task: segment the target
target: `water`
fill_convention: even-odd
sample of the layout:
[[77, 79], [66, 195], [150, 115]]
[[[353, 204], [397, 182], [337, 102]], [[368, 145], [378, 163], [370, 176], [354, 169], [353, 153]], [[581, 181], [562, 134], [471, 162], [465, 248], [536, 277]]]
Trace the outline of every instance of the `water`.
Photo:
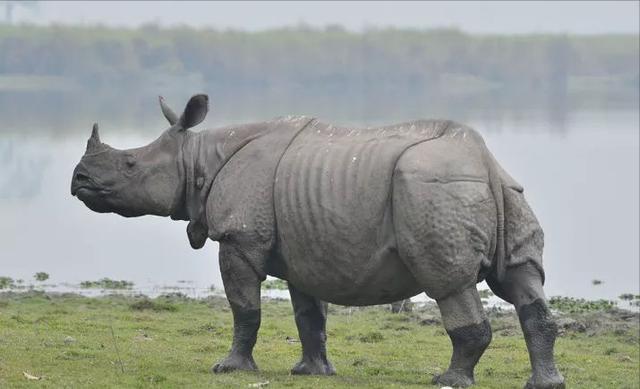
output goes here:
[[[525, 187], [525, 193], [546, 233], [545, 264], [547, 275], [546, 294], [590, 298], [614, 298], [623, 293], [638, 293], [639, 281], [638, 217], [639, 155], [638, 110], [570, 112], [555, 121], [541, 115], [490, 117], [472, 117], [464, 120], [483, 134], [489, 146], [503, 166]], [[106, 277], [133, 281], [142, 292], [162, 291], [164, 287], [181, 287], [189, 294], [204, 294], [211, 285], [222, 288], [217, 259], [217, 243], [210, 242], [200, 251], [190, 249], [185, 231], [186, 223], [155, 217], [126, 219], [119, 216], [93, 213], [69, 193], [71, 173], [83, 151], [90, 131], [69, 133], [55, 127], [40, 131], [35, 127], [24, 131], [13, 128], [0, 134], [0, 275], [32, 281], [34, 272], [44, 271], [52, 275], [47, 284], [76, 283]], [[115, 134], [103, 129], [103, 140], [119, 148], [144, 145], [159, 134], [155, 124], [143, 130], [124, 129]], [[601, 285], [593, 286], [593, 279], [604, 281]]]

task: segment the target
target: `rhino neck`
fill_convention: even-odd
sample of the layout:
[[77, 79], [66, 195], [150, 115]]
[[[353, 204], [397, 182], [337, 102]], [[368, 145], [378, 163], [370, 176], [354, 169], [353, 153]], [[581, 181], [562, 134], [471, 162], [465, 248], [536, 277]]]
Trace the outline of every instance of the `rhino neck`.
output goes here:
[[[207, 199], [212, 186], [218, 173], [233, 156], [237, 152], [252, 141], [265, 134], [269, 127], [266, 122], [233, 126], [193, 133], [185, 139], [182, 152], [182, 160], [184, 175], [184, 188], [181, 202], [182, 206], [176, 208], [172, 218], [191, 221], [188, 230], [206, 228], [205, 208]], [[190, 241], [193, 235], [202, 234], [202, 231], [189, 232]], [[206, 240], [206, 236], [197, 240]], [[196, 246], [192, 240], [192, 246]]]
[[190, 220], [187, 205], [188, 188], [190, 187], [190, 182], [193, 178], [193, 175], [188, 172], [193, 169], [189, 165], [191, 161], [190, 153], [191, 155], [195, 144], [197, 144], [197, 134], [187, 131], [177, 159], [178, 169], [181, 174], [180, 180], [169, 215], [172, 220]]

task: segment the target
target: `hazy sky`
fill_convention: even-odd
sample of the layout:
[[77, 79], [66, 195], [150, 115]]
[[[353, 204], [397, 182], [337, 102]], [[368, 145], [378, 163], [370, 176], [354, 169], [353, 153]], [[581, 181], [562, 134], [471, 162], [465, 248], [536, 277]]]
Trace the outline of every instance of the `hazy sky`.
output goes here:
[[596, 33], [639, 33], [639, 1], [615, 2], [570, 1], [512, 2], [491, 1], [487, 2], [312, 2], [95, 2], [53, 2], [41, 1], [34, 7], [15, 6], [14, 22], [26, 21], [41, 24], [55, 23], [74, 24], [100, 24], [132, 27], [151, 22], [167, 26], [181, 24], [201, 27], [228, 28], [258, 30], [302, 23], [314, 26], [324, 26], [328, 24], [340, 24], [351, 30], [360, 30], [368, 26], [389, 26], [419, 28], [457, 27], [465, 31], [477, 33], [519, 33], [542, 32], [591, 34]]

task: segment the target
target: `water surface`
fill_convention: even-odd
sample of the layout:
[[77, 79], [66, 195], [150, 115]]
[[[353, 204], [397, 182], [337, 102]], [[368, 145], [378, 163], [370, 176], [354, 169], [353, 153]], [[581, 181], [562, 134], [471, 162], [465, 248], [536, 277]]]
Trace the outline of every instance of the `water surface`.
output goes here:
[[[544, 262], [547, 273], [547, 294], [592, 298], [614, 298], [625, 292], [638, 293], [639, 280], [638, 221], [638, 110], [568, 112], [559, 120], [550, 120], [544, 115], [493, 117], [473, 117], [464, 121], [480, 131], [499, 161], [525, 188], [525, 193], [545, 230], [546, 242]], [[211, 285], [222, 288], [217, 259], [217, 243], [209, 242], [202, 250], [193, 251], [188, 244], [185, 223], [157, 217], [126, 219], [119, 216], [93, 213], [69, 193], [71, 173], [83, 152], [89, 131], [88, 125], [85, 133], [50, 128], [45, 131], [11, 129], [0, 134], [0, 275], [31, 280], [36, 271], [45, 271], [51, 275], [51, 283], [74, 283], [106, 277], [133, 281], [143, 291], [165, 285], [186, 285], [194, 290], [203, 290]], [[137, 146], [150, 142], [162, 130], [154, 124], [142, 129], [126, 129], [113, 133], [103, 130], [102, 139], [118, 148]], [[603, 281], [598, 287], [591, 284], [594, 279]]]

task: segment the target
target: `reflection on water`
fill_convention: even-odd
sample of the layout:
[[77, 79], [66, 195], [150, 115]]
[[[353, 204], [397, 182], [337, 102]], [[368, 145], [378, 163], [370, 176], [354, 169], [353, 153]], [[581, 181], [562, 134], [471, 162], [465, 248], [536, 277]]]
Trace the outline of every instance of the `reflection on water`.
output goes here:
[[43, 180], [43, 174], [49, 159], [41, 151], [41, 147], [30, 147], [30, 145], [22, 142], [7, 140], [0, 138], [0, 199], [26, 199], [35, 196], [42, 191], [41, 187]]
[[[639, 284], [638, 239], [638, 111], [610, 111], [564, 114], [563, 120], [551, 122], [530, 117], [497, 120], [479, 116], [464, 120], [482, 132], [489, 146], [503, 165], [525, 188], [525, 193], [541, 222], [546, 234], [545, 265], [547, 272], [547, 294], [594, 298], [614, 298], [625, 292], [637, 293]], [[85, 148], [87, 134], [64, 139], [29, 132], [9, 131], [0, 135], [0, 275], [29, 279], [38, 271], [49, 272], [53, 283], [68, 282], [75, 283], [107, 277], [134, 281], [138, 285], [175, 285], [180, 280], [191, 280], [194, 288], [221, 287], [217, 258], [217, 244], [210, 242], [200, 251], [193, 251], [187, 242], [186, 223], [155, 217], [127, 219], [118, 216], [93, 213], [69, 194], [70, 174]], [[154, 129], [146, 131], [121, 131], [114, 135], [104, 130], [103, 139], [117, 148], [147, 144], [158, 132]], [[594, 278], [604, 281], [600, 286], [591, 285]]]

